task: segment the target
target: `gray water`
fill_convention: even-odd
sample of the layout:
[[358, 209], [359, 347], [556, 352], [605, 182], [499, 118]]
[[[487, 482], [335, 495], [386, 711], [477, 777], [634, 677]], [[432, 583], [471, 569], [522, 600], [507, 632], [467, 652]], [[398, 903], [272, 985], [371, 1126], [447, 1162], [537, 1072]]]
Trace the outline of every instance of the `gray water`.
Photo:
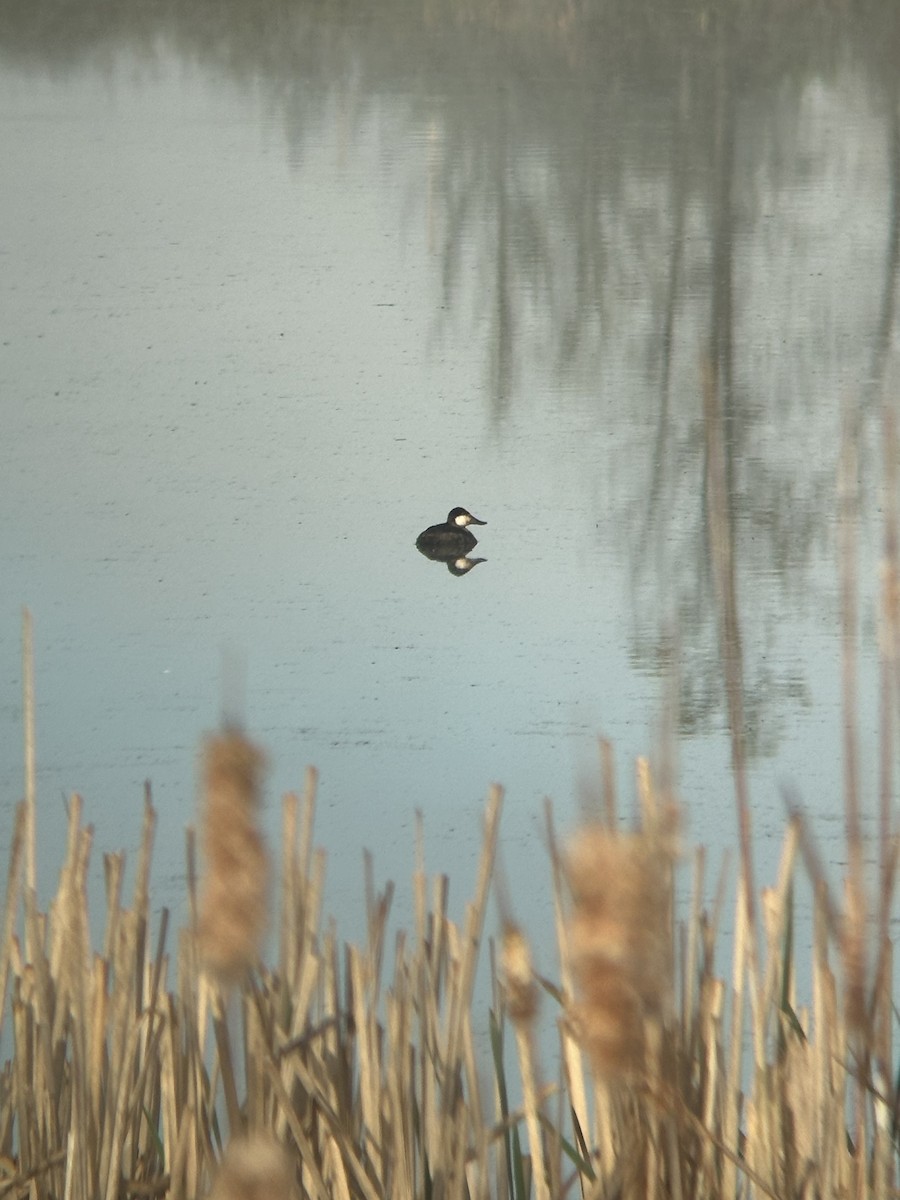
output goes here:
[[[417, 810], [423, 812], [427, 868], [450, 873], [456, 913], [474, 880], [484, 795], [494, 779], [507, 787], [501, 852], [513, 902], [525, 924], [547, 920], [548, 877], [541, 802], [552, 796], [561, 828], [571, 830], [596, 773], [598, 733], [616, 746], [622, 807], [629, 811], [634, 756], [655, 753], [677, 645], [677, 753], [686, 842], [707, 844], [714, 864], [737, 842], [719, 611], [709, 550], [703, 362], [713, 363], [722, 412], [743, 666], [744, 728], [760, 883], [772, 882], [785, 824], [783, 788], [794, 788], [808, 808], [829, 865], [844, 862], [836, 471], [845, 412], [859, 429], [860, 719], [867, 807], [874, 809], [878, 736], [876, 595], [883, 535], [881, 400], [896, 373], [899, 148], [895, 18], [806, 23], [703, 21], [666, 3], [614, 6], [294, 3], [48, 4], [0, 6], [0, 412], [0, 834], [5, 842], [23, 789], [20, 608], [35, 614], [41, 878], [46, 897], [63, 851], [65, 797], [81, 792], [101, 850], [135, 847], [145, 778], [161, 815], [152, 894], [157, 905], [181, 903], [184, 827], [194, 819], [198, 739], [234, 707], [270, 754], [268, 829], [276, 837], [279, 798], [312, 762], [321, 770], [317, 840], [329, 852], [329, 908], [348, 933], [360, 929], [363, 848], [373, 851], [377, 881], [396, 880], [400, 918], [408, 909]], [[460, 578], [416, 553], [415, 536], [460, 503], [483, 519], [476, 567]]]

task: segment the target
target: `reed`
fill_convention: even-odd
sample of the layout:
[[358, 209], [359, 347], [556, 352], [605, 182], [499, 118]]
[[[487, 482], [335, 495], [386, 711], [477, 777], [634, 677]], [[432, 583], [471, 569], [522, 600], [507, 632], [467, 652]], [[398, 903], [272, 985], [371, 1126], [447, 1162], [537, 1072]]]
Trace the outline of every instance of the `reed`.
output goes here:
[[269, 861], [258, 826], [264, 759], [263, 752], [237, 729], [229, 729], [219, 736], [208, 738], [203, 751], [203, 801], [202, 824], [206, 869], [199, 907], [198, 945], [201, 961], [208, 971], [225, 984], [234, 983], [252, 969], [266, 927], [268, 906]]
[[[199, 902], [189, 876], [191, 919], [170, 946], [167, 911], [151, 931], [148, 877], [155, 814], [148, 796], [134, 894], [122, 898], [123, 860], [106, 857], [106, 922], [100, 946], [91, 946], [86, 883], [93, 838], [73, 798], [66, 855], [48, 912], [39, 912], [24, 869], [27, 811], [20, 812], [9, 868], [2, 960], [8, 1058], [0, 1075], [0, 1197], [153, 1197], [537, 1197], [895, 1196], [898, 1092], [892, 1065], [891, 944], [882, 921], [877, 941], [863, 953], [855, 894], [840, 904], [819, 876], [810, 833], [799, 817], [788, 822], [779, 877], [761, 893], [760, 974], [748, 996], [752, 960], [741, 887], [737, 880], [732, 976], [722, 978], [715, 968], [718, 910], [703, 895], [702, 855], [694, 856], [694, 893], [676, 916], [674, 824], [653, 816], [661, 810], [646, 763], [638, 764], [642, 819], [634, 831], [591, 821], [562, 852], [548, 811], [548, 903], [558, 911], [559, 974], [552, 982], [535, 974], [526, 933], [508, 918], [499, 943], [493, 1015], [494, 1116], [480, 1076], [474, 977], [483, 937], [502, 803], [499, 788], [488, 797], [480, 879], [461, 926], [447, 915], [447, 879], [416, 874], [416, 921], [388, 947], [389, 892], [370, 890], [367, 941], [344, 946], [321, 916], [322, 858], [311, 849], [316, 779], [310, 775], [305, 795], [285, 798], [275, 961], [268, 965], [257, 953], [271, 871], [253, 821], [263, 756], [244, 736], [229, 732], [206, 747], [206, 805], [244, 803], [245, 870], [251, 872], [242, 935], [220, 937], [209, 907], [223, 863], [210, 837]], [[792, 940], [793, 886], [801, 860], [812, 870], [817, 894], [808, 1009], [795, 1001], [796, 947]], [[746, 996], [753, 1055], [732, 1044], [744, 1021], [727, 1018], [729, 997]], [[892, 854], [871, 910], [891, 912], [894, 874]], [[228, 1020], [220, 980], [231, 986], [238, 1020]], [[547, 1054], [547, 1031], [556, 1025], [559, 1053]], [[559, 1067], [542, 1077], [538, 1048]], [[503, 1044], [511, 1024], [514, 1050]]]

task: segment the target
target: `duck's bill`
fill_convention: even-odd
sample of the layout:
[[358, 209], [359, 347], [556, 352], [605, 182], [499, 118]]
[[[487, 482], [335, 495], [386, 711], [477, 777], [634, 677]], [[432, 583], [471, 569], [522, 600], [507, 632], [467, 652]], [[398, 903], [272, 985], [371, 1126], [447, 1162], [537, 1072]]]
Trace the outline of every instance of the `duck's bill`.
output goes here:
[[472, 524], [483, 526], [487, 524], [487, 522], [476, 518], [470, 514], [471, 519], [469, 523]]

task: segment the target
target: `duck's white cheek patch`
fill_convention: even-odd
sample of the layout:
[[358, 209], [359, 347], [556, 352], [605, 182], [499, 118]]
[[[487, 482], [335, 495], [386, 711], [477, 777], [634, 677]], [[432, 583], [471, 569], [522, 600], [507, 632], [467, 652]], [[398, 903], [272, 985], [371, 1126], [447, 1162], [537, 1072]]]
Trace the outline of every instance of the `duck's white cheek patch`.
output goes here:
[[468, 518], [464, 515], [460, 515], [455, 518], [455, 524], [459, 526], [466, 526], [468, 522]]

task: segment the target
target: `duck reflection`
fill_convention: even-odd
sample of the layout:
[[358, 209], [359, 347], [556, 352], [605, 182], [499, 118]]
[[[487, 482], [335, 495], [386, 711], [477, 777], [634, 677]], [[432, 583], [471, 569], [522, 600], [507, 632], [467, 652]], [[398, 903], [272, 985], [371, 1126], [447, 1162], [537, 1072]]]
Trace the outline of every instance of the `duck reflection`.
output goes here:
[[426, 557], [433, 561], [445, 562], [451, 574], [458, 576], [466, 574], [475, 566], [487, 560], [480, 558], [469, 558], [467, 553], [477, 545], [477, 539], [468, 528], [469, 525], [486, 525], [484, 521], [478, 519], [463, 507], [456, 507], [450, 511], [445, 522], [428, 527], [416, 539], [416, 548]]

